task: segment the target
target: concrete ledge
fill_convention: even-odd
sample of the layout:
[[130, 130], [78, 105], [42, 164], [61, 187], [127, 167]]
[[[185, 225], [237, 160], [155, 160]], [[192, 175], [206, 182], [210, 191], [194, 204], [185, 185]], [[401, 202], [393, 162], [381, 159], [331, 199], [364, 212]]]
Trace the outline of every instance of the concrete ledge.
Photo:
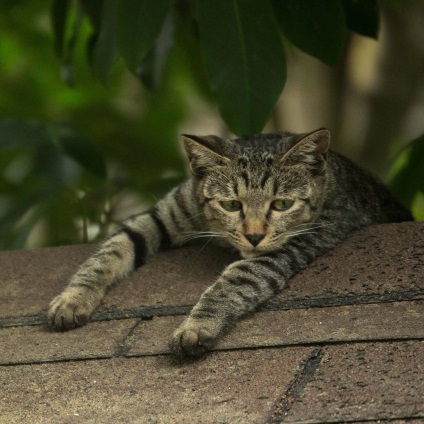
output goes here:
[[111, 291], [87, 327], [66, 333], [52, 333], [44, 326], [45, 312], [50, 300], [61, 291], [80, 263], [93, 252], [94, 246], [75, 246], [0, 253], [0, 379], [2, 386], [0, 408], [3, 422], [109, 422], [196, 423], [334, 422], [424, 418], [424, 222], [375, 226], [355, 232], [341, 245], [321, 258], [294, 278], [287, 289], [257, 312], [244, 320], [216, 346], [216, 351], [197, 361], [176, 364], [169, 353], [167, 344], [172, 333], [201, 294], [232, 259], [221, 249], [190, 247], [162, 253]]

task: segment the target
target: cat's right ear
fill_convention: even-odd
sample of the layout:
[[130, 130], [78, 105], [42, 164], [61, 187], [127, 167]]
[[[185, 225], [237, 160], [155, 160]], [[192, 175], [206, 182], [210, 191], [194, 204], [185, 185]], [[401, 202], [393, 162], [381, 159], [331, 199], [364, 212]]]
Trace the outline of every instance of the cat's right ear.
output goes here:
[[294, 164], [301, 163], [318, 174], [325, 170], [329, 146], [330, 140], [330, 132], [326, 129], [322, 128], [311, 133], [305, 135], [299, 140], [296, 143], [293, 147], [280, 158], [280, 161], [287, 164], [294, 163]]
[[182, 136], [183, 143], [189, 162], [190, 168], [193, 174], [200, 176], [204, 175], [207, 170], [213, 167], [224, 166], [230, 162], [230, 159], [226, 157], [221, 153], [226, 142], [219, 137], [213, 135], [205, 136], [196, 136], [184, 134]]

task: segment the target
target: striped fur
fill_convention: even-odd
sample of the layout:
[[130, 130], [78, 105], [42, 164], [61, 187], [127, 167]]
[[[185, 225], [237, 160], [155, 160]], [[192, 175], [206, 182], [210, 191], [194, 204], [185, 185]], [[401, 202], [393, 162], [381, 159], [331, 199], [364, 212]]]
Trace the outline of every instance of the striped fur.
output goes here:
[[241, 259], [228, 266], [217, 280], [202, 296], [180, 328], [174, 334], [171, 347], [176, 354], [197, 355], [212, 347], [223, 333], [242, 317], [283, 289], [289, 279], [317, 257], [337, 245], [350, 231], [370, 224], [411, 220], [411, 214], [396, 201], [385, 186], [345, 158], [328, 150], [330, 138], [328, 130], [319, 130], [309, 134], [294, 135], [289, 133], [252, 136], [229, 141], [213, 136], [200, 137], [184, 135], [184, 144], [193, 174], [191, 178], [172, 190], [149, 211], [132, 217], [124, 221], [120, 229], [106, 241], [98, 252], [84, 263], [64, 291], [51, 302], [47, 318], [54, 329], [63, 330], [84, 325], [111, 285], [145, 263], [150, 256], [163, 249], [180, 246], [200, 237], [240, 251]]

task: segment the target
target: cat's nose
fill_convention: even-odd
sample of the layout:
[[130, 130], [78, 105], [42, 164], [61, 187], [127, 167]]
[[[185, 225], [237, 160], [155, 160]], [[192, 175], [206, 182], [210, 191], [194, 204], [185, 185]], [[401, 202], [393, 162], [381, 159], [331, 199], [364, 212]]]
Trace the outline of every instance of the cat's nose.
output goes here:
[[265, 236], [265, 234], [245, 234], [245, 238], [249, 241], [252, 246], [256, 247], [261, 241]]

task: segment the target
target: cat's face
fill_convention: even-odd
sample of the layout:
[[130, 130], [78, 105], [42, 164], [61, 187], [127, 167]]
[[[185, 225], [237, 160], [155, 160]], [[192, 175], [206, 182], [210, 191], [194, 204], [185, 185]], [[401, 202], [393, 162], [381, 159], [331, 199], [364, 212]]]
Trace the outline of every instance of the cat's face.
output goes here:
[[[254, 256], [277, 250], [290, 238], [309, 229], [308, 224], [314, 221], [321, 205], [325, 181], [325, 153], [322, 149], [314, 150], [314, 143], [322, 141], [317, 136], [308, 141], [303, 140], [304, 146], [295, 147], [287, 152], [279, 153], [256, 150], [243, 152], [239, 155], [227, 154], [222, 155], [221, 147], [219, 158], [213, 157], [215, 164], [211, 163], [210, 151], [202, 152], [203, 146], [200, 147], [203, 158], [211, 165], [206, 169], [198, 157], [191, 156], [191, 165], [198, 168], [203, 165], [204, 169], [199, 182], [199, 196], [204, 204], [204, 213], [212, 232], [223, 237], [232, 245], [237, 248], [244, 257]], [[321, 156], [314, 159], [310, 157], [312, 148], [313, 155]], [[320, 172], [314, 172], [319, 165]]]
[[203, 186], [203, 196], [207, 200], [204, 207], [204, 213], [212, 230], [221, 234], [246, 257], [276, 250], [292, 236], [308, 229], [307, 223], [313, 222], [322, 196], [323, 182], [321, 177], [318, 182], [301, 169], [295, 169], [278, 164], [255, 168], [257, 161], [249, 163], [246, 167], [235, 161], [227, 167], [213, 171], [206, 176]]

